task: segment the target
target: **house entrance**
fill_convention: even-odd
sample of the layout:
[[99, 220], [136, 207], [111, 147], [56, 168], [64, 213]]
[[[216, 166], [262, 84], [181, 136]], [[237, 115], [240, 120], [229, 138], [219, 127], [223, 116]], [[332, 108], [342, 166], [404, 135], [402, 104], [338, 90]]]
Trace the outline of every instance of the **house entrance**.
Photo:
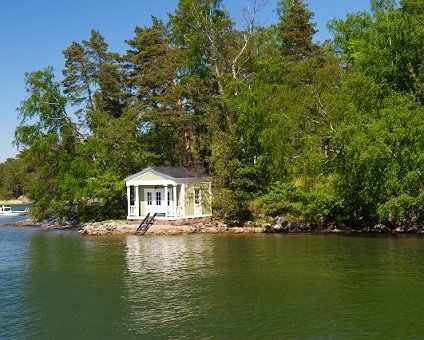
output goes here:
[[164, 194], [164, 189], [158, 189], [148, 188], [150, 189], [145, 189], [144, 193], [145, 195], [145, 212], [146, 216], [149, 212], [152, 216], [155, 212], [159, 216], [165, 216], [166, 208]]

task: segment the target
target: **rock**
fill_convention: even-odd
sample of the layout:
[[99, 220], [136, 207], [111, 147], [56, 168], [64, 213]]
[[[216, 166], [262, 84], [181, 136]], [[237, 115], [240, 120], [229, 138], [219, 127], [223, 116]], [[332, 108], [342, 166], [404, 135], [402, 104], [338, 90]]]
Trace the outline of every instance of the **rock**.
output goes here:
[[265, 233], [274, 233], [276, 232], [274, 228], [270, 225], [268, 224], [264, 224], [262, 227]]
[[382, 224], [379, 224], [375, 225], [372, 229], [373, 232], [378, 233], [385, 233], [390, 232], [390, 230], [386, 225]]
[[281, 225], [283, 221], [283, 218], [281, 216], [277, 216], [274, 220], [274, 224], [277, 225]]
[[25, 205], [31, 204], [31, 202], [26, 196], [22, 195], [18, 197], [18, 200], [22, 202], [22, 204], [27, 204]]
[[311, 231], [311, 224], [308, 222], [303, 222], [299, 224], [299, 229], [303, 232], [307, 232]]
[[233, 227], [230, 229], [232, 233], [237, 234], [243, 233], [244, 231], [243, 229], [245, 228], [237, 227]]
[[209, 227], [203, 228], [201, 231], [201, 233], [206, 233], [215, 234], [219, 233], [219, 231], [218, 227], [211, 226]]
[[411, 228], [410, 226], [407, 230], [407, 233], [417, 233], [418, 230], [417, 227], [413, 226]]
[[282, 232], [284, 229], [282, 225], [281, 224], [277, 224], [273, 226], [272, 225], [273, 232], [278, 233]]
[[219, 221], [217, 224], [217, 227], [220, 228], [226, 228], [227, 226], [228, 225], [224, 223]]
[[87, 223], [82, 225], [79, 231], [80, 235], [85, 235], [98, 236], [115, 234], [118, 235], [130, 234], [134, 234], [138, 226], [136, 225], [128, 224], [127, 221], [105, 221], [103, 222]]

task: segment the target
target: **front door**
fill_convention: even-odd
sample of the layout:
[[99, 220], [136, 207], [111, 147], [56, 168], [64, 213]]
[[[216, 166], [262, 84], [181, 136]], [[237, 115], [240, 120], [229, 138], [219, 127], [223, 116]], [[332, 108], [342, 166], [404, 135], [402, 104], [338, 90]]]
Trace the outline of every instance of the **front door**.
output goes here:
[[195, 188], [194, 191], [194, 215], [198, 216], [202, 215], [202, 201], [201, 203], [202, 196], [201, 189]]
[[165, 216], [166, 207], [164, 195], [164, 189], [159, 189], [147, 188], [144, 190], [145, 204], [145, 212], [146, 216], [149, 212], [152, 216], [155, 213], [160, 216]]

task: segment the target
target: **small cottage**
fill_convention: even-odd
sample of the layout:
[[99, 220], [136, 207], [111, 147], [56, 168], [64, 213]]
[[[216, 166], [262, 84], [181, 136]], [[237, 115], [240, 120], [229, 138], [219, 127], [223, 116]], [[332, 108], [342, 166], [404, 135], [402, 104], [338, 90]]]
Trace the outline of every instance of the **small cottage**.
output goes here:
[[211, 192], [211, 182], [202, 168], [174, 167], [149, 167], [125, 179], [127, 189], [128, 211], [127, 218], [130, 220], [140, 220], [150, 213], [152, 215], [156, 213], [156, 219], [172, 220], [212, 216], [211, 201], [212, 197]]

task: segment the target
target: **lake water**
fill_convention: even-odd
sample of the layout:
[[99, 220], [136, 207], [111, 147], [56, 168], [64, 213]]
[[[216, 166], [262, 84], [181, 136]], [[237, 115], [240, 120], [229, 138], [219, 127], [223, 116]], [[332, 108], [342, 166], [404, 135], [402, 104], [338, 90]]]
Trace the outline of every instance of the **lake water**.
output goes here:
[[236, 339], [255, 338], [424, 338], [424, 324], [421, 319], [424, 312], [424, 239], [417, 237], [364, 237], [297, 235], [198, 235], [169, 237], [151, 236], [105, 237], [84, 237], [72, 232], [56, 231], [42, 231], [35, 228], [14, 228], [0, 225], [0, 339], [110, 339], [171, 338], [181, 339], [204, 338]]

